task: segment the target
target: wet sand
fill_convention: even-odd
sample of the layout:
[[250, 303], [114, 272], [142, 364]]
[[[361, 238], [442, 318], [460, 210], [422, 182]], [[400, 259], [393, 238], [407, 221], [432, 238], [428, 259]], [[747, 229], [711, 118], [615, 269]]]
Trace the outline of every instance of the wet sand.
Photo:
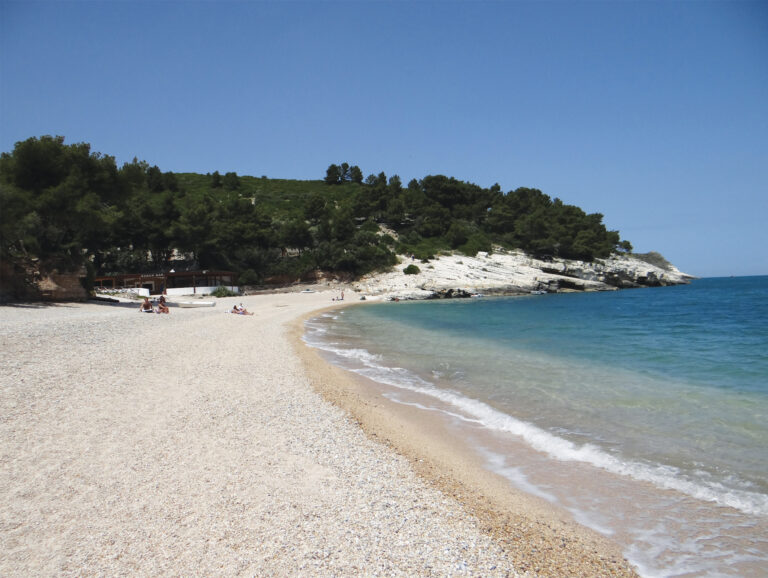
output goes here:
[[414, 469], [427, 483], [456, 500], [479, 520], [482, 528], [501, 545], [518, 571], [548, 576], [634, 576], [635, 572], [625, 560], [618, 546], [597, 533], [574, 522], [569, 514], [536, 497], [511, 488], [509, 481], [487, 470], [479, 457], [448, 428], [445, 419], [415, 407], [392, 402], [382, 397], [382, 385], [328, 363], [319, 351], [303, 343], [304, 324], [315, 312], [294, 323], [292, 336], [297, 354], [301, 357], [313, 386], [327, 399], [351, 415], [371, 439], [384, 443], [408, 459]]

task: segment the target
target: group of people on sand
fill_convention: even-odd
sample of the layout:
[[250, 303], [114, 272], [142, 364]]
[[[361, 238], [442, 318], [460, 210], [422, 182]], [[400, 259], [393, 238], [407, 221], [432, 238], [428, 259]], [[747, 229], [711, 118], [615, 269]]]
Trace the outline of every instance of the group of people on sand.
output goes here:
[[[158, 300], [156, 306], [153, 306], [148, 297], [144, 297], [144, 300], [141, 305], [139, 311], [146, 313], [156, 313], [160, 314], [163, 313], [168, 314], [170, 311], [164, 296], [161, 295]], [[233, 314], [244, 315], [254, 315], [254, 313], [250, 312], [241, 304], [235, 304], [230, 312]]]
[[249, 313], [245, 307], [244, 307], [242, 303], [238, 304], [240, 305], [235, 304], [230, 312], [233, 314], [244, 315], [254, 315], [254, 313], [250, 312]]
[[163, 314], [161, 313], [169, 314], [170, 310], [163, 295], [161, 295], [157, 303], [157, 307], [153, 306], [148, 297], [144, 297], [144, 301], [142, 303], [140, 307], [139, 312], [150, 313], [154, 313]]

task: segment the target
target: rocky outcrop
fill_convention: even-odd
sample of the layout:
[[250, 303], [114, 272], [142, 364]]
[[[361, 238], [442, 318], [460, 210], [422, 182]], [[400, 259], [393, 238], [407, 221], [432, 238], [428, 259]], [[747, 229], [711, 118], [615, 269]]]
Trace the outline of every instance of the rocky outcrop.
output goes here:
[[60, 273], [56, 271], [44, 276], [38, 284], [43, 301], [84, 301], [88, 299], [88, 295], [82, 284], [81, 279], [85, 277], [86, 273], [84, 269], [82, 271], [71, 273]]
[[29, 301], [46, 301], [57, 302], [62, 301], [86, 301], [88, 295], [82, 284], [81, 280], [87, 274], [84, 268], [74, 272], [61, 272], [57, 269], [48, 270], [35, 259], [21, 259], [14, 261], [5, 258], [0, 264], [0, 302]]
[[434, 292], [430, 297], [432, 299], [443, 299], [466, 298], [470, 298], [473, 294], [463, 289], [445, 289]]
[[648, 287], [688, 283], [693, 277], [683, 273], [663, 259], [644, 259], [645, 256], [619, 255], [591, 262], [558, 259], [542, 260], [531, 257], [521, 252], [507, 252], [499, 251], [491, 254], [478, 252], [478, 256], [444, 255], [425, 263], [419, 263], [419, 274], [404, 275], [403, 269], [413, 261], [405, 257], [400, 258], [400, 264], [391, 271], [365, 276], [353, 285], [355, 290], [368, 295], [404, 299], [415, 299], [465, 297], [475, 294], [527, 294], [535, 292], [600, 291], [639, 287]]
[[662, 266], [644, 260], [643, 256], [625, 255], [615, 255], [609, 258], [590, 262], [561, 260], [551, 266], [543, 266], [542, 271], [563, 277], [597, 282], [606, 285], [610, 288], [626, 288], [653, 287], [682, 284], [688, 283], [693, 277], [680, 272], [677, 268], [665, 261], [666, 265]]

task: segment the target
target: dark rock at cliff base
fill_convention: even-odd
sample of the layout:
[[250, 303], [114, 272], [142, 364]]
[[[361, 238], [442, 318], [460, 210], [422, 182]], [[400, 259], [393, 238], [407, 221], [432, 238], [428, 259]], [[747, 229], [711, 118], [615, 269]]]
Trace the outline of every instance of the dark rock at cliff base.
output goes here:
[[456, 289], [450, 288], [448, 289], [442, 289], [434, 292], [430, 298], [431, 299], [445, 299], [466, 298], [470, 298], [472, 294], [462, 289]]

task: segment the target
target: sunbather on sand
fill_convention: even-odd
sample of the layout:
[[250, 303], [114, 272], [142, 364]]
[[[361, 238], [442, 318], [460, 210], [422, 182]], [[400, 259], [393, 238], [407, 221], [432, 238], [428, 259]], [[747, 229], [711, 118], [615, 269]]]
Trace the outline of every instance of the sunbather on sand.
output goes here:
[[247, 315], [254, 315], [254, 313], [248, 312], [246, 308], [242, 304], [236, 305], [234, 305], [232, 311], [230, 312], [234, 314]]

